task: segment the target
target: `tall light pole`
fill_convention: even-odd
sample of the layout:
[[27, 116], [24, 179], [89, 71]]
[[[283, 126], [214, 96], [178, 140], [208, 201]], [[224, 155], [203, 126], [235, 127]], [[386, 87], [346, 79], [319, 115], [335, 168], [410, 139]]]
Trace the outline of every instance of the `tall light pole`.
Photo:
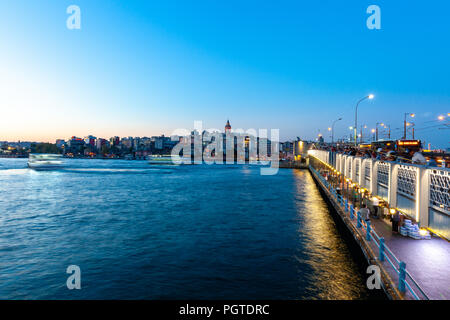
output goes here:
[[[412, 136], [412, 139], [414, 139], [414, 132], [415, 128], [414, 130], [415, 123], [411, 122], [409, 122], [407, 123], [407, 127], [412, 127], [411, 128]], [[410, 128], [406, 129], [408, 130]], [[406, 137], [405, 138], [406, 140]]]
[[413, 113], [405, 113], [404, 116], [404, 132], [403, 139], [406, 139], [406, 131], [407, 123], [406, 119], [408, 115], [412, 117], [413, 119], [415, 116], [415, 114]]
[[363, 129], [366, 129], [367, 127], [367, 125], [361, 125], [360, 128], [360, 143], [364, 143], [363, 134]]
[[359, 100], [356, 105], [355, 112], [355, 117], [354, 134], [354, 138], [355, 146], [357, 146], [357, 113], [359, 104], [363, 101], [367, 99], [373, 99], [374, 97], [374, 95], [373, 94], [369, 94], [369, 95]]
[[379, 138], [378, 131], [378, 125], [384, 126], [384, 123], [376, 123], [376, 140], [377, 142]]
[[342, 120], [342, 118], [340, 118], [338, 119], [334, 121], [333, 121], [331, 129], [332, 137], [332, 145], [334, 142], [334, 126], [336, 122]]
[[390, 141], [391, 137], [391, 129], [390, 125], [384, 125], [384, 128], [387, 129], [388, 129], [388, 138]]

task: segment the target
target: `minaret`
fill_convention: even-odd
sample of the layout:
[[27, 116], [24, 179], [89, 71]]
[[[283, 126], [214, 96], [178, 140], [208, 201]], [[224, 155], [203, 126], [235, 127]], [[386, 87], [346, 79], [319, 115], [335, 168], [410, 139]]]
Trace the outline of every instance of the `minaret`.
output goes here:
[[229, 120], [227, 120], [227, 122], [225, 126], [225, 133], [231, 132], [231, 126]]

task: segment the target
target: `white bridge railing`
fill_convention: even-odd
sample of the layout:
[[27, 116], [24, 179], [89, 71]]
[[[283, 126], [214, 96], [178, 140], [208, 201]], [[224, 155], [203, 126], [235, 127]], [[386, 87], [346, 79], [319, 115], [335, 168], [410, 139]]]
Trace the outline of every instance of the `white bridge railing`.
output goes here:
[[450, 169], [443, 168], [376, 160], [351, 156], [322, 150], [309, 150], [308, 154], [331, 166], [348, 178], [362, 187], [368, 189], [372, 194], [380, 197], [389, 203], [390, 207], [394, 207], [418, 222], [421, 227], [427, 227], [450, 240]]

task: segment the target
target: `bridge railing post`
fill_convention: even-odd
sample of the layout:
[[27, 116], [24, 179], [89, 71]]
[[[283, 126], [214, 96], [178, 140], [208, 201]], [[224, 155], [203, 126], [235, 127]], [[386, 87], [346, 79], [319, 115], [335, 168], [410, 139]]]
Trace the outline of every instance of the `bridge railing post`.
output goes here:
[[348, 212], [348, 199], [345, 199], [345, 212]]
[[384, 261], [385, 259], [385, 241], [384, 237], [382, 237], [380, 238], [379, 247], [379, 259], [380, 261]]
[[354, 208], [352, 203], [350, 206], [350, 216], [351, 220], [354, 220]]
[[371, 241], [371, 225], [370, 220], [367, 220], [366, 223], [366, 239], [367, 241]]
[[361, 220], [361, 216], [358, 210], [357, 215], [357, 228], [361, 228], [362, 226]]
[[406, 282], [406, 263], [402, 261], [401, 260], [399, 267], [399, 279], [398, 288], [401, 293], [402, 291], [402, 293], [406, 291], [405, 280]]

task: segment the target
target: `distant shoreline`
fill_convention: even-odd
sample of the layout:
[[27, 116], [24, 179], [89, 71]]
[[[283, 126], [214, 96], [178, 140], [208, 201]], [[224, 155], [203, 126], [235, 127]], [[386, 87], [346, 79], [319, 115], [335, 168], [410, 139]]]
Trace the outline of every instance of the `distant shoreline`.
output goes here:
[[[147, 160], [143, 158], [133, 159], [135, 158], [128, 159], [124, 157], [113, 158], [109, 157], [69, 157], [63, 156], [64, 159], [83, 159], [102, 160]], [[0, 155], [0, 158], [23, 159], [28, 159], [29, 156], [27, 155]]]

